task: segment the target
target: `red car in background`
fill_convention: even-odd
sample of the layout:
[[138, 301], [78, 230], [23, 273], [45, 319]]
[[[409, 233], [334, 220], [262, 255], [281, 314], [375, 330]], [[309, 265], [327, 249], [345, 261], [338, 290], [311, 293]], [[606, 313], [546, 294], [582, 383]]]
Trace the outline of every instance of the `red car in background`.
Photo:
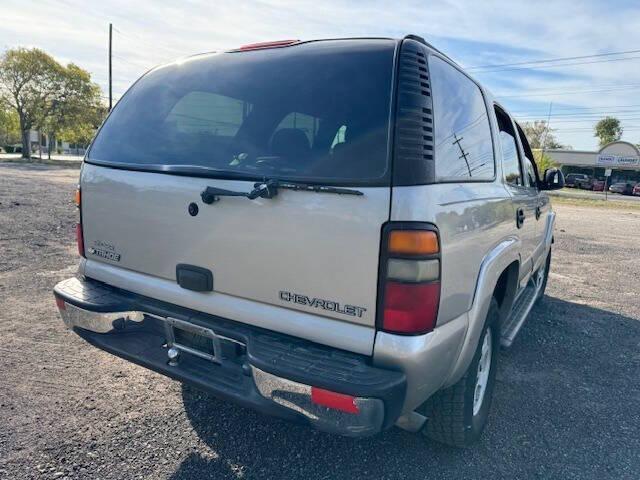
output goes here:
[[640, 196], [640, 183], [639, 183], [634, 186], [632, 193], [635, 196]]
[[591, 182], [591, 186], [593, 191], [604, 191], [605, 184], [605, 180], [597, 179], [593, 179]]

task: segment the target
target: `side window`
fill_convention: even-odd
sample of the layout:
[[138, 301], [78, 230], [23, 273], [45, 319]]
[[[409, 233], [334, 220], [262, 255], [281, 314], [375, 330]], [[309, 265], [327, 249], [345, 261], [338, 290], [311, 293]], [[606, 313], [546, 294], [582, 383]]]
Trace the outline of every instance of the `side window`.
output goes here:
[[524, 168], [526, 180], [526, 184], [531, 187], [536, 187], [537, 189], [537, 184], [535, 170], [532, 161], [528, 157], [524, 157]]
[[345, 125], [341, 125], [343, 126], [340, 126], [335, 135], [330, 148], [332, 152], [333, 152], [336, 146], [336, 145], [343, 144], [346, 142], [346, 136], [347, 126]]
[[280, 123], [274, 133], [280, 130], [287, 129], [292, 129], [301, 130], [306, 136], [310, 146], [313, 147], [314, 141], [318, 130], [319, 122], [317, 118], [302, 113], [294, 112], [290, 112]]
[[479, 87], [471, 80], [448, 63], [435, 56], [429, 56], [429, 70], [433, 95], [435, 143], [436, 178], [441, 181], [490, 180], [494, 178], [495, 170], [493, 147], [490, 126], [485, 102]]
[[509, 184], [516, 186], [524, 186], [523, 176], [521, 170], [515, 132], [511, 120], [508, 115], [496, 106], [495, 111], [498, 123], [499, 131], [499, 137], [502, 148], [502, 162], [505, 181]]
[[217, 94], [198, 91], [192, 91], [178, 100], [166, 118], [164, 122], [173, 124], [178, 132], [189, 134], [204, 134], [225, 137], [234, 137], [251, 109], [251, 105], [244, 101]]
[[537, 181], [536, 168], [534, 162], [534, 157], [528, 141], [524, 132], [520, 126], [516, 123], [517, 130], [524, 153], [523, 163], [526, 180], [526, 185], [537, 188], [538, 183]]

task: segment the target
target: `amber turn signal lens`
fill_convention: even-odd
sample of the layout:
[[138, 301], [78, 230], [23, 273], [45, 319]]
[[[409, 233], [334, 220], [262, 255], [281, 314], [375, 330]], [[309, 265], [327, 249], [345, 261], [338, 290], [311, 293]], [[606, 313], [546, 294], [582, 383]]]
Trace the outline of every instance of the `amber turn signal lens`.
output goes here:
[[438, 238], [435, 232], [431, 231], [417, 230], [400, 230], [396, 231], [392, 231], [389, 236], [388, 252], [391, 254], [416, 255], [427, 255], [439, 253], [439, 247]]
[[75, 191], [74, 198], [74, 202], [77, 207], [80, 207], [81, 201], [81, 194], [80, 189], [78, 189]]

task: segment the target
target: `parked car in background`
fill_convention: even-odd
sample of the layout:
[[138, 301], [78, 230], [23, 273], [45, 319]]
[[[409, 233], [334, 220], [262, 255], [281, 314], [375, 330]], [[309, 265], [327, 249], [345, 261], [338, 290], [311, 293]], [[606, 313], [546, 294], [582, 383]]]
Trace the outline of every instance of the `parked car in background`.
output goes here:
[[580, 179], [576, 180], [575, 184], [576, 188], [587, 190], [592, 190], [593, 188], [593, 179], [587, 175], [587, 179], [585, 180]]
[[589, 176], [585, 174], [571, 173], [565, 177], [565, 186], [567, 187], [580, 188], [580, 185], [589, 181]]
[[617, 193], [625, 195], [632, 195], [634, 187], [634, 184], [629, 182], [618, 182], [613, 184], [609, 187], [609, 191], [613, 193]]
[[605, 180], [599, 179], [594, 179], [591, 183], [591, 190], [596, 191], [600, 191], [600, 192], [604, 191], [605, 187]]
[[640, 196], [640, 183], [637, 183], [634, 187], [632, 193], [635, 196]]

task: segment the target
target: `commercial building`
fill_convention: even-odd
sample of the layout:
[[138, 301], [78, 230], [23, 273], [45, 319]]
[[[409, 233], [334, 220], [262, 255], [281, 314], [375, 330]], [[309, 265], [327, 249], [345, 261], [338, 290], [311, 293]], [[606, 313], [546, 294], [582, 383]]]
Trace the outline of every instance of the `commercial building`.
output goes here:
[[547, 150], [546, 152], [561, 169], [565, 176], [569, 173], [584, 173], [593, 178], [604, 179], [606, 170], [611, 168], [611, 176], [607, 185], [618, 182], [640, 182], [640, 150], [637, 146], [625, 141], [616, 141], [606, 145], [598, 151], [592, 151], [557, 149]]

